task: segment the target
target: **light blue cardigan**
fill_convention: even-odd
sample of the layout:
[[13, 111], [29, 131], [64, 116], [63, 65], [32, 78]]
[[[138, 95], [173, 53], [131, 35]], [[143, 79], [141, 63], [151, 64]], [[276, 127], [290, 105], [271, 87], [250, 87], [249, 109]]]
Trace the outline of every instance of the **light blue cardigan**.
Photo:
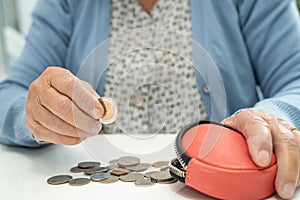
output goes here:
[[[190, 0], [192, 17], [192, 29], [193, 39], [204, 47], [210, 55], [220, 70], [225, 86], [227, 103], [221, 109], [226, 109], [226, 117], [240, 109], [252, 107], [271, 112], [293, 123], [296, 127], [300, 129], [300, 29], [299, 16], [294, 0]], [[33, 15], [33, 24], [29, 33], [26, 46], [19, 60], [15, 65], [7, 79], [0, 86], [0, 141], [5, 144], [35, 147], [44, 145], [35, 141], [26, 127], [25, 107], [28, 87], [48, 66], [60, 66], [68, 69], [75, 74], [83, 61], [92, 49], [109, 36], [110, 10], [110, 0], [39, 0]], [[220, 120], [225, 116], [213, 115], [211, 108], [212, 95], [203, 92], [204, 80], [198, 75], [198, 86], [208, 113], [215, 120]], [[259, 100], [256, 89], [256, 85], [260, 86], [264, 96], [264, 100]], [[101, 80], [97, 91], [102, 95], [105, 77]], [[198, 52], [194, 51], [194, 61], [197, 69]], [[225, 102], [218, 102], [218, 98], [214, 98], [217, 104]], [[220, 108], [216, 107], [216, 114]], [[103, 62], [105, 66], [105, 57]]]

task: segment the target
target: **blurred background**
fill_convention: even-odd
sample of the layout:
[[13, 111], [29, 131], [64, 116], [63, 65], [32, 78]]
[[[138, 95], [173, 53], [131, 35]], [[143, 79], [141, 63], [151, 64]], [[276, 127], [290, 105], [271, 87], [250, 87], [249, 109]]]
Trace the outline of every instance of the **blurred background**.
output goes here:
[[[24, 45], [24, 39], [30, 27], [31, 23], [31, 14], [34, 7], [37, 1], [38, 0], [0, 0], [0, 82], [8, 72], [10, 67], [18, 57], [20, 54]], [[300, 10], [300, 0], [296, 0], [299, 8]]]
[[0, 80], [3, 79], [9, 70], [9, 68], [19, 56], [21, 52], [24, 45], [24, 38], [28, 32], [31, 24], [31, 14], [34, 7], [37, 1], [38, 0], [0, 0]]

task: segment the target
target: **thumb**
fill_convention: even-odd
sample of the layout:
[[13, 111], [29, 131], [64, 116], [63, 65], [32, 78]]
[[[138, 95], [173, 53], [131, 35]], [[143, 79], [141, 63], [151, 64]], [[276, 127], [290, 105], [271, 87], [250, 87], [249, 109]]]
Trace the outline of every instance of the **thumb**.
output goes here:
[[249, 153], [252, 159], [258, 166], [263, 167], [268, 166], [271, 161], [272, 157], [272, 149], [273, 149], [271, 132], [269, 128], [269, 124], [260, 116], [259, 112], [252, 110], [247, 110], [238, 114], [225, 119], [222, 123], [235, 129], [241, 132], [244, 136], [247, 142]]

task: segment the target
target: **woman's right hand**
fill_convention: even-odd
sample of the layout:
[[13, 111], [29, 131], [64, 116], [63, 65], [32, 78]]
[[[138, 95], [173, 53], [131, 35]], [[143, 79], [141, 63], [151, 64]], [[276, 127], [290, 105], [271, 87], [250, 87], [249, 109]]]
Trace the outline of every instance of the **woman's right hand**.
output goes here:
[[68, 70], [58, 67], [49, 67], [29, 86], [28, 95], [26, 106], [26, 125], [37, 141], [42, 141], [56, 144], [73, 145], [80, 143], [82, 140], [95, 135], [101, 130], [102, 126], [98, 119], [99, 119], [103, 116], [104, 110], [102, 105], [98, 100], [99, 96], [87, 82], [81, 80], [75, 76]]

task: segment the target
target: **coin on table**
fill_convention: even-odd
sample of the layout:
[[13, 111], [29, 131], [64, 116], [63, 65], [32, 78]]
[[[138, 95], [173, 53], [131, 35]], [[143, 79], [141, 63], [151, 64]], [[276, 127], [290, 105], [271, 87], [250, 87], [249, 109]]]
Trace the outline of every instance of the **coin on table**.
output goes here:
[[70, 172], [75, 173], [82, 173], [86, 171], [88, 169], [80, 168], [77, 166], [76, 167], [72, 167], [70, 170]]
[[142, 179], [135, 181], [135, 185], [137, 186], [144, 187], [155, 185], [154, 184], [151, 180], [150, 178], [145, 178], [147, 179]]
[[98, 167], [94, 168], [91, 168], [85, 171], [85, 174], [90, 175], [98, 173], [103, 173], [108, 171], [110, 169], [107, 167]]
[[132, 166], [136, 165], [140, 163], [140, 159], [136, 157], [130, 156], [125, 156], [120, 158], [119, 157], [118, 164], [119, 166], [124, 167]]
[[160, 184], [172, 184], [177, 182], [177, 180], [173, 178], [174, 179], [171, 179], [167, 181], [157, 182]]
[[97, 182], [101, 180], [107, 179], [111, 174], [110, 172], [106, 172], [108, 173], [96, 174], [92, 174], [90, 178], [91, 180]]
[[153, 163], [153, 167], [158, 168], [160, 168], [167, 167], [169, 163], [169, 161], [161, 161]]
[[117, 165], [111, 164], [113, 165], [109, 165], [108, 168], [111, 170], [119, 168], [119, 166]]
[[104, 109], [104, 113], [102, 118], [100, 120], [101, 123], [106, 124], [110, 124], [114, 122], [115, 122], [118, 113], [116, 104], [111, 98], [105, 97], [101, 97], [103, 98], [99, 98], [98, 100], [102, 105]]
[[128, 174], [130, 171], [128, 169], [118, 168], [117, 169], [113, 169], [111, 173], [114, 175], [115, 175], [119, 176]]
[[69, 185], [74, 186], [82, 186], [87, 184], [90, 183], [90, 179], [86, 178], [74, 178], [76, 179], [72, 179], [69, 181]]
[[120, 175], [120, 180], [124, 181], [125, 182], [134, 182], [136, 181], [144, 178], [144, 175], [140, 173], [134, 172], [128, 174], [121, 176]]
[[119, 177], [117, 176], [111, 175], [107, 178], [99, 181], [99, 182], [105, 184], [115, 183], [115, 182], [119, 181]]
[[164, 182], [172, 180], [173, 178], [168, 171], [160, 171], [162, 172], [154, 173], [151, 175], [151, 180], [154, 182]]
[[167, 166], [167, 167], [160, 168], [160, 171], [169, 171], [170, 169], [171, 168]]
[[155, 173], [158, 173], [160, 171], [151, 171], [146, 173], [143, 175], [147, 178], [151, 178], [151, 175]]
[[118, 160], [120, 159], [116, 159], [109, 161], [109, 164], [112, 165], [117, 165], [118, 164]]
[[48, 184], [56, 185], [63, 184], [69, 182], [72, 178], [72, 176], [68, 175], [55, 175], [57, 176], [50, 177], [47, 181]]
[[91, 161], [85, 161], [87, 162], [82, 162], [78, 163], [78, 167], [81, 168], [85, 169], [99, 167], [100, 165], [100, 163], [99, 162]]
[[151, 165], [152, 164], [146, 163], [139, 163], [139, 164], [132, 166], [128, 166], [125, 168], [131, 171], [140, 172], [142, 172], [148, 170]]

